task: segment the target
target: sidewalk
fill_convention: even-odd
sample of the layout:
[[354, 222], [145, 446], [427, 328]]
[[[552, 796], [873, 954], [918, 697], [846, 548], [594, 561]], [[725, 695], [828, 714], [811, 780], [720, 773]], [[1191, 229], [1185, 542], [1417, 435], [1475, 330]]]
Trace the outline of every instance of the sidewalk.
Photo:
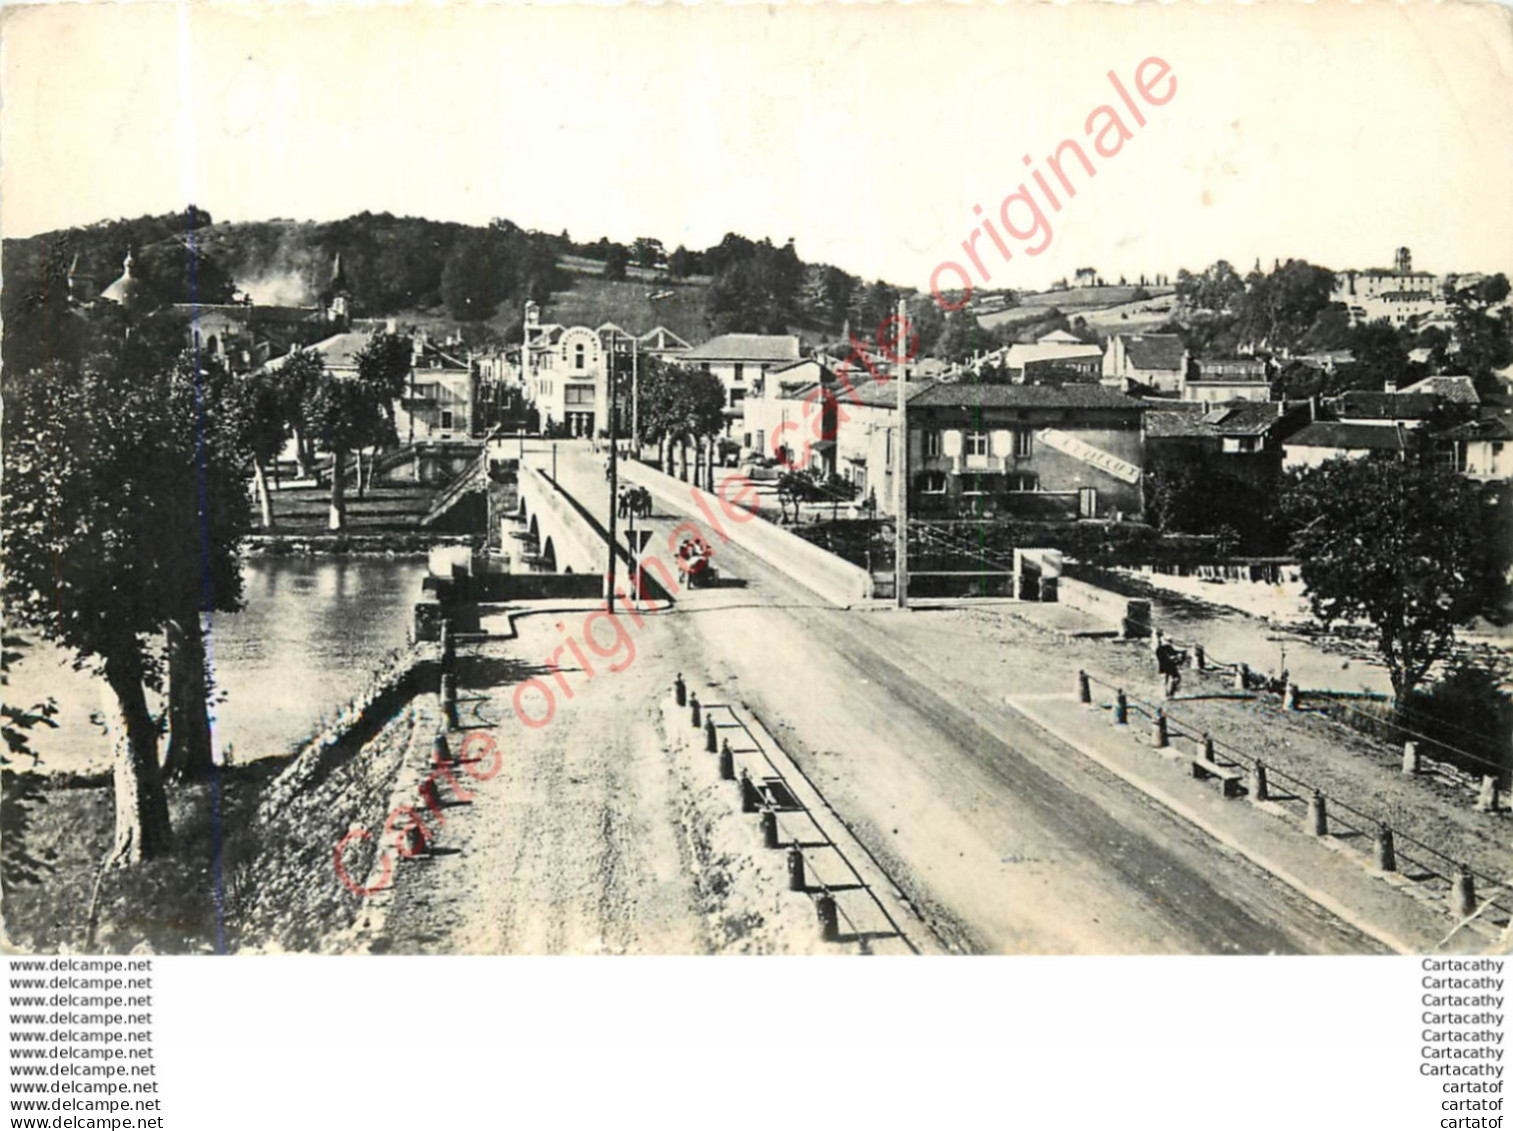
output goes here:
[[[1309, 892], [1328, 893], [1343, 908], [1354, 908], [1353, 926], [1416, 949], [1433, 947], [1457, 925], [1442, 884], [1411, 884], [1400, 876], [1381, 877], [1370, 871], [1372, 843], [1360, 836], [1313, 838], [1301, 830], [1300, 807], [1222, 799], [1215, 781], [1193, 781], [1189, 760], [1195, 745], [1179, 739], [1165, 756], [1149, 748], [1149, 720], [1132, 710], [1129, 728], [1112, 728], [1108, 712], [1085, 708], [1076, 701], [1078, 669], [1136, 699], [1164, 707], [1170, 719], [1303, 781], [1432, 848], [1497, 879], [1513, 875], [1513, 853], [1507, 846], [1510, 814], [1476, 812], [1466, 790], [1430, 773], [1408, 778], [1400, 773], [1400, 758], [1319, 714], [1283, 711], [1272, 697], [1258, 698], [1233, 691], [1219, 678], [1186, 671], [1180, 696], [1165, 702], [1146, 642], [1080, 638], [1071, 632], [1054, 606], [1027, 604], [914, 609], [888, 626], [921, 660], [987, 698], [1006, 703], [1065, 742], [1192, 819], [1233, 850], [1241, 845]], [[959, 642], [972, 636], [995, 646], [996, 663], [966, 667], [959, 663]], [[1484, 949], [1497, 932], [1479, 923], [1454, 937], [1448, 949]], [[1094, 702], [1110, 702], [1113, 692], [1095, 685]], [[1478, 899], [1506, 894], [1479, 882]]]

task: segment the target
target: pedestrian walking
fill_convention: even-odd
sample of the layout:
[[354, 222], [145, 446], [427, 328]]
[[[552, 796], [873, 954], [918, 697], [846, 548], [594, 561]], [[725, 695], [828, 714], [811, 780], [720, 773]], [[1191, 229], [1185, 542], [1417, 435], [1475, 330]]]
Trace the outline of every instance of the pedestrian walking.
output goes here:
[[1157, 649], [1155, 655], [1159, 671], [1163, 678], [1165, 697], [1169, 699], [1174, 697], [1181, 683], [1180, 654], [1169, 641], [1163, 640]]

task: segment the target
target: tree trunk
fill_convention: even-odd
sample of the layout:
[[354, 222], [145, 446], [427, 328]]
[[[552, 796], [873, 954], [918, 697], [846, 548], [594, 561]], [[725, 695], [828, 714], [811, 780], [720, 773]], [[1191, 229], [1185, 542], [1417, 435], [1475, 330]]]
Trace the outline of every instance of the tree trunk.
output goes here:
[[689, 482], [688, 449], [687, 439], [679, 439], [678, 447], [679, 465], [679, 478], [685, 482]]
[[262, 460], [254, 458], [253, 465], [255, 490], [260, 512], [261, 525], [264, 530], [271, 530], [274, 525], [274, 519], [271, 499], [267, 479]]
[[331, 492], [328, 525], [330, 531], [342, 531], [345, 526], [345, 489], [343, 467], [345, 453], [339, 449], [332, 452]]
[[297, 479], [311, 479], [313, 462], [308, 447], [308, 440], [299, 426], [295, 425], [293, 429]]
[[115, 837], [108, 864], [132, 864], [165, 854], [171, 833], [168, 809], [157, 762], [157, 730], [146, 703], [141, 656], [132, 651], [107, 659], [104, 674], [115, 701], [110, 712], [110, 724], [115, 743], [114, 756]]
[[198, 781], [208, 777], [214, 765], [211, 729], [208, 709], [210, 689], [203, 631], [198, 613], [191, 610], [167, 625], [168, 663], [169, 735], [163, 770], [164, 779], [179, 781]]
[[356, 482], [358, 495], [359, 499], [364, 498], [365, 494], [364, 464], [363, 457], [363, 449], [360, 445], [356, 452]]

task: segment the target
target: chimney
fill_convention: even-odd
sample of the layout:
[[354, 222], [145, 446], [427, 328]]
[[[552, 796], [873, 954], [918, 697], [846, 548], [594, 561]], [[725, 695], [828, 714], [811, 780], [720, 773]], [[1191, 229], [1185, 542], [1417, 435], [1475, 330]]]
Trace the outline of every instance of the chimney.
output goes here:
[[1319, 394], [1315, 393], [1308, 398], [1309, 416], [1310, 423], [1318, 421], [1319, 407]]
[[386, 320], [386, 333], [390, 335], [394, 335], [398, 333], [397, 318], [391, 317]]
[[1384, 382], [1384, 393], [1393, 394], [1398, 392], [1398, 383], [1396, 377], [1387, 377]]

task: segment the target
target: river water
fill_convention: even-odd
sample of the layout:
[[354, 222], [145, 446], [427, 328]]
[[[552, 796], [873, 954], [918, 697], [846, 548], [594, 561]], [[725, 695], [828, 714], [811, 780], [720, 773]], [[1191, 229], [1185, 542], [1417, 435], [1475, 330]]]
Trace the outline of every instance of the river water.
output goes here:
[[[386, 656], [407, 643], [413, 605], [419, 600], [427, 563], [422, 559], [346, 558], [262, 558], [250, 560], [244, 568], [246, 607], [236, 614], [217, 614], [213, 619], [208, 643], [215, 684], [215, 735], [217, 750], [231, 749], [237, 763], [288, 752], [357, 693]], [[32, 734], [43, 772], [99, 770], [110, 766], [110, 745], [98, 721], [105, 684], [96, 675], [73, 671], [65, 653], [44, 643], [32, 643], [11, 670], [5, 701], [28, 705], [52, 695], [60, 707], [57, 730], [39, 728]]]

